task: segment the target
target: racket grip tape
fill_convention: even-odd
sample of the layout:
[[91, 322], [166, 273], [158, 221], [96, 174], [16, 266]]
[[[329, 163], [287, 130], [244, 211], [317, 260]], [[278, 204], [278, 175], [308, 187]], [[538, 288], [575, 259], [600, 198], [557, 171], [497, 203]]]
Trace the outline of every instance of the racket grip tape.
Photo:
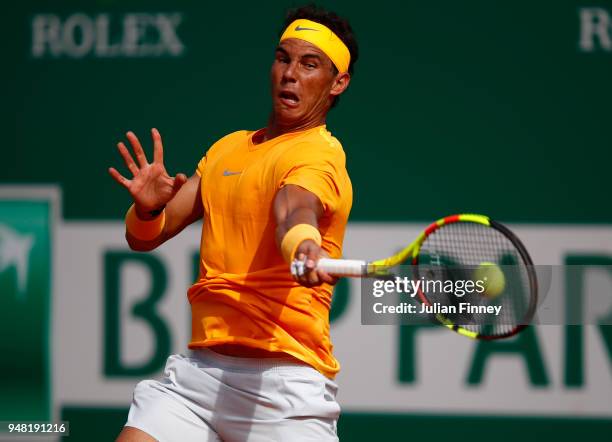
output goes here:
[[367, 273], [367, 262], [362, 260], [342, 259], [320, 258], [317, 264], [317, 269], [320, 269], [334, 276], [352, 276], [356, 277], [365, 276]]

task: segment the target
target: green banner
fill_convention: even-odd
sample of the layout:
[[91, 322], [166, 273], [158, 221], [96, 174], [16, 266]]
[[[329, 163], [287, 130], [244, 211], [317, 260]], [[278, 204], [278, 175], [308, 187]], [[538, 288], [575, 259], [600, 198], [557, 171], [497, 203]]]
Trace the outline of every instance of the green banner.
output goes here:
[[[349, 90], [329, 116], [328, 127], [343, 143], [355, 192], [352, 220], [431, 220], [452, 212], [479, 211], [506, 221], [562, 222], [611, 222], [612, 205], [602, 202], [611, 158], [609, 125], [612, 96], [612, 5], [601, 1], [470, 1], [358, 3], [344, 0], [321, 2], [350, 20], [360, 43], [360, 57]], [[295, 2], [96, 1], [77, 4], [67, 1], [12, 3], [4, 20], [5, 62], [8, 88], [3, 105], [3, 132], [10, 136], [0, 149], [11, 165], [3, 170], [1, 182], [52, 182], [62, 184], [66, 218], [120, 218], [129, 203], [128, 194], [107, 176], [107, 166], [123, 166], [114, 146], [128, 129], [137, 132], [150, 152], [149, 128], [158, 127], [164, 139], [168, 170], [190, 174], [209, 145], [222, 136], [235, 130], [264, 127], [270, 107], [268, 74], [285, 10]]]
[[51, 240], [50, 230], [51, 222], [50, 202], [25, 199], [0, 199], [0, 309], [3, 313], [0, 323], [0, 352], [3, 356], [3, 362], [0, 366], [0, 420], [45, 421], [50, 419], [50, 340]]

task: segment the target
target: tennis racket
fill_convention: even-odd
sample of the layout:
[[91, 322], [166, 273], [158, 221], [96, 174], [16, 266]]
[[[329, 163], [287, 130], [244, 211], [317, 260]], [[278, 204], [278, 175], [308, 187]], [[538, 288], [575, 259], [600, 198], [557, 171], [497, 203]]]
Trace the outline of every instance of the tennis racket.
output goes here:
[[[387, 258], [371, 261], [348, 259], [320, 259], [316, 267], [336, 276], [369, 277], [381, 277], [393, 275], [392, 269], [402, 264], [410, 264], [413, 279], [428, 279], [434, 269], [437, 276], [452, 279], [471, 275], [457, 275], [457, 269], [477, 268], [484, 263], [496, 263], [503, 273], [505, 283], [502, 292], [495, 299], [485, 296], [472, 297], [472, 301], [482, 305], [496, 304], [501, 306], [501, 316], [494, 322], [479, 320], [478, 316], [454, 315], [435, 313], [435, 319], [448, 328], [464, 336], [475, 339], [491, 340], [511, 337], [525, 328], [532, 320], [536, 310], [538, 299], [538, 284], [532, 261], [525, 247], [515, 234], [503, 225], [482, 215], [470, 214], [460, 214], [442, 218], [428, 226], [413, 242], [398, 253]], [[416, 297], [420, 302], [430, 306], [434, 304], [451, 306], [458, 303], [458, 298], [436, 290], [419, 289]]]

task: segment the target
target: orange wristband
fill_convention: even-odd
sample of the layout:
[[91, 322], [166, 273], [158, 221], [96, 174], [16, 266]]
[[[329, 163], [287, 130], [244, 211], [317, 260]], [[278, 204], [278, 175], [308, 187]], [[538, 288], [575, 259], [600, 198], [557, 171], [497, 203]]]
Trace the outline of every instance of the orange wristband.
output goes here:
[[283, 257], [287, 263], [291, 263], [293, 260], [298, 246], [305, 240], [311, 239], [319, 245], [321, 244], [322, 240], [319, 230], [315, 227], [309, 224], [298, 224], [289, 229], [283, 238], [281, 244], [281, 250]]
[[164, 209], [160, 215], [150, 220], [143, 220], [138, 217], [133, 203], [127, 212], [125, 220], [127, 231], [134, 237], [140, 240], [146, 241], [154, 239], [162, 232], [165, 225], [166, 218]]

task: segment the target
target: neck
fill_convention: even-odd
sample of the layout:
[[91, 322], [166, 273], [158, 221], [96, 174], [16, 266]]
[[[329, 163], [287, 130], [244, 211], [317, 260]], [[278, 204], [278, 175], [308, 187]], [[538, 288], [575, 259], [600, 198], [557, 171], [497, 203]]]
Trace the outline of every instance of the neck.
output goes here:
[[322, 118], [306, 122], [302, 122], [286, 125], [276, 120], [273, 112], [269, 118], [267, 128], [264, 137], [264, 141], [266, 141], [287, 133], [301, 131], [311, 129], [325, 124], [325, 116], [320, 117]]

